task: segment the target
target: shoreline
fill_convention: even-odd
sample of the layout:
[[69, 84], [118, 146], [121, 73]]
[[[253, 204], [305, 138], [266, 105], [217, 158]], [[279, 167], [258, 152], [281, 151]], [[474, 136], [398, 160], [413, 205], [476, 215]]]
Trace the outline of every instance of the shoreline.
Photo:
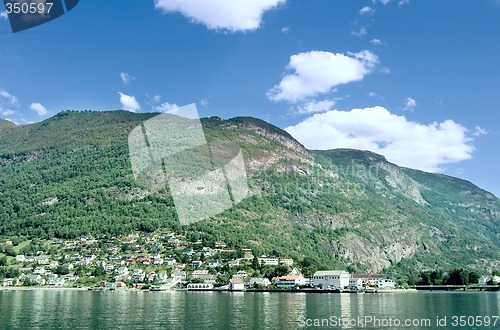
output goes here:
[[[216, 289], [218, 288], [208, 289], [191, 290], [183, 289], [173, 289], [157, 291], [144, 290], [135, 288], [117, 288], [112, 290], [94, 290], [101, 292], [107, 291], [130, 292], [212, 292], [245, 293], [285, 293], [326, 294], [334, 293], [335, 294], [370, 294], [399, 294], [423, 292], [435, 292], [433, 293], [448, 292], [498, 292], [498, 290], [465, 290], [453, 290], [449, 291], [443, 290], [419, 290], [411, 288], [407, 289], [380, 289], [376, 292], [367, 293], [362, 291], [358, 292], [340, 292], [333, 290], [307, 289], [289, 290], [270, 289], [254, 290], [238, 290]], [[27, 291], [87, 291], [92, 292], [91, 287], [81, 287], [77, 288], [69, 287], [31, 286], [32, 287], [16, 286], [0, 286], [0, 292]]]

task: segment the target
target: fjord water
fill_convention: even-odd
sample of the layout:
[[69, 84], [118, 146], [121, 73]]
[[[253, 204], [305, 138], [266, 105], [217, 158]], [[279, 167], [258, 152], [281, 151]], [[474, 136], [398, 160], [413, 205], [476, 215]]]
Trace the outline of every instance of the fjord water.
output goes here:
[[[332, 320], [340, 316], [344, 319], [362, 319], [370, 317], [381, 322], [390, 318], [405, 321], [430, 319], [431, 326], [413, 326], [405, 328], [450, 329], [500, 329], [500, 318], [495, 326], [492, 319], [500, 314], [500, 292], [424, 292], [393, 294], [338, 294], [203, 292], [141, 292], [131, 291], [95, 292], [61, 289], [49, 290], [24, 290], [0, 291], [0, 329], [210, 329], [266, 329], [349, 328], [388, 329], [380, 324], [353, 324], [335, 325]], [[492, 323], [488, 326], [471, 326], [471, 321], [463, 327], [452, 325], [453, 316], [478, 317], [490, 316]], [[446, 316], [446, 326], [438, 327], [435, 319], [443, 320]], [[322, 322], [322, 326], [314, 326], [314, 322]]]

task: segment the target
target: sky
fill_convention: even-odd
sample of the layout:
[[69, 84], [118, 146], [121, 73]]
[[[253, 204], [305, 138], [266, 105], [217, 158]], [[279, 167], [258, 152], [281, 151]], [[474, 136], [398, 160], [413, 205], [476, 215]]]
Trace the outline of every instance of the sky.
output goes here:
[[378, 152], [397, 165], [461, 177], [500, 197], [499, 153], [500, 129], [500, 0], [451, 0], [445, 1], [379, 0], [84, 0], [68, 13], [43, 25], [16, 33], [11, 32], [4, 5], [0, 3], [0, 117], [22, 125], [39, 122], [64, 110], [111, 110], [124, 109], [136, 112], [169, 112], [180, 106], [195, 103], [201, 116], [219, 116], [223, 118], [250, 116], [260, 118], [286, 130], [309, 149], [353, 148]]

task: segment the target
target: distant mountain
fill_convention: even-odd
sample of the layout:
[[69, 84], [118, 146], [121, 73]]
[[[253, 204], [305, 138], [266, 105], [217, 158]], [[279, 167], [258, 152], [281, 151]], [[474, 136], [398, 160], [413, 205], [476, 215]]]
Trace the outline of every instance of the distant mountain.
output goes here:
[[0, 119], [0, 130], [4, 129], [5, 128], [9, 128], [15, 126], [15, 124], [10, 121], [2, 119]]
[[65, 111], [40, 123], [18, 126], [0, 120], [0, 236], [21, 235], [70, 238], [85, 234], [121, 234], [135, 230], [148, 231], [165, 228], [184, 233], [191, 239], [202, 239], [207, 245], [221, 239], [231, 246], [246, 246], [261, 254], [275, 252], [301, 260], [308, 257], [323, 268], [347, 267], [352, 270], [408, 274], [417, 270], [464, 266], [483, 271], [500, 268], [500, 203], [497, 197], [461, 179], [399, 167], [387, 161], [383, 156], [366, 151], [343, 149], [324, 151], [309, 151], [286, 132], [266, 122], [251, 117], [240, 117], [227, 120], [211, 117], [202, 120], [209, 143], [220, 144], [228, 140], [239, 144], [245, 157], [251, 195], [236, 207], [208, 220], [185, 226], [179, 224], [168, 188], [153, 194], [134, 182], [128, 155], [127, 136], [133, 128], [157, 114], [139, 114], [123, 111], [101, 112], [79, 112]]

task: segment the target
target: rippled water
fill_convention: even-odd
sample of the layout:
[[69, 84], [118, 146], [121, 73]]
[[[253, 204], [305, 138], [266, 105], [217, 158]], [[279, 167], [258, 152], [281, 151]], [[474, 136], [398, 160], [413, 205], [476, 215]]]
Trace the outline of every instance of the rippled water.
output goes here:
[[[258, 329], [356, 328], [377, 329], [398, 328], [388, 326], [389, 318], [403, 322], [409, 320], [414, 325], [405, 328], [426, 329], [500, 329], [500, 319], [493, 326], [494, 317], [500, 315], [500, 293], [490, 292], [425, 292], [394, 294], [340, 294], [262, 293], [198, 292], [140, 292], [132, 291], [92, 292], [55, 289], [51, 290], [13, 291], [0, 291], [0, 328], [5, 329]], [[441, 326], [446, 316], [446, 327], [437, 327], [436, 322], [441, 319]], [[460, 317], [469, 323], [460, 328]], [[487, 315], [491, 318], [489, 326], [484, 325]], [[362, 320], [373, 320], [368, 324]], [[425, 324], [424, 320], [429, 320], [429, 325]], [[456, 320], [458, 326], [451, 324]], [[478, 326], [480, 320], [483, 324]]]

